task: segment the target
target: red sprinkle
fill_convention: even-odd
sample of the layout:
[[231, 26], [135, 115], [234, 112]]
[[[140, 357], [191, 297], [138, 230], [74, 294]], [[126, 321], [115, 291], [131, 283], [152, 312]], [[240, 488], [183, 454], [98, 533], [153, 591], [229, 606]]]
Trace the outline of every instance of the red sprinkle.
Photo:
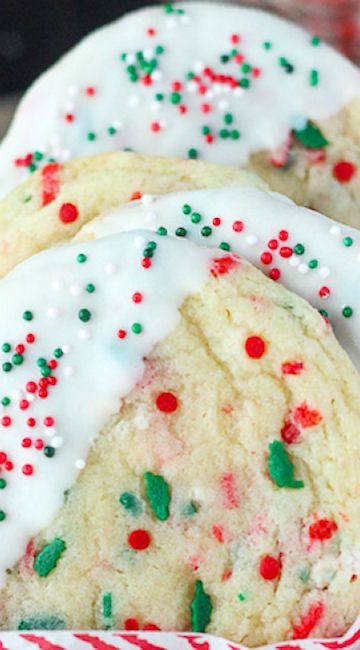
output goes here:
[[337, 524], [333, 521], [323, 518], [314, 523], [309, 526], [309, 536], [311, 540], [319, 540], [321, 541], [329, 539], [333, 536], [338, 529]]
[[151, 37], [155, 35], [156, 34], [156, 30], [153, 28], [148, 28], [147, 31], [147, 35]]
[[270, 250], [276, 250], [278, 247], [278, 241], [276, 239], [273, 239], [269, 240], [267, 245]]
[[79, 213], [78, 209], [74, 204], [70, 203], [65, 203], [60, 207], [59, 214], [59, 218], [64, 224], [71, 223], [77, 220]]
[[333, 176], [340, 182], [344, 183], [349, 182], [356, 172], [356, 166], [352, 163], [348, 161], [340, 161], [334, 165], [333, 170]]
[[275, 267], [271, 269], [269, 273], [269, 277], [273, 280], [276, 281], [279, 279], [281, 274], [279, 269]]
[[44, 443], [42, 439], [36, 439], [34, 443], [34, 445], [35, 449], [40, 450], [44, 447]]
[[6, 427], [10, 426], [12, 421], [10, 417], [8, 416], [4, 416], [1, 418], [1, 422], [2, 426]]
[[19, 407], [21, 410], [25, 410], [29, 408], [30, 404], [28, 400], [24, 399], [21, 399], [19, 403]]
[[124, 629], [127, 630], [138, 630], [140, 629], [139, 622], [134, 618], [129, 618], [124, 621]]
[[6, 471], [12, 471], [14, 467], [13, 463], [11, 461], [7, 461], [6, 463], [5, 461], [4, 467]]
[[288, 258], [292, 256], [293, 252], [293, 251], [290, 247], [286, 246], [284, 246], [280, 248], [279, 252], [280, 256], [284, 258]]
[[301, 617], [299, 624], [293, 626], [293, 630], [292, 639], [300, 639], [307, 638], [321, 618], [322, 618], [325, 608], [323, 603], [319, 601], [320, 602], [315, 603], [310, 606], [308, 611], [305, 615]]
[[35, 337], [33, 333], [28, 333], [30, 334], [27, 334], [26, 338], [26, 342], [30, 344], [34, 343], [35, 341]]
[[240, 36], [237, 34], [232, 34], [230, 39], [231, 41], [231, 43], [236, 44], [240, 42]]
[[221, 219], [218, 217], [214, 217], [212, 220], [212, 224], [216, 227], [220, 225], [221, 223]]
[[267, 251], [266, 251], [262, 253], [260, 258], [261, 262], [265, 265], [268, 265], [272, 263], [273, 257], [271, 253]]
[[299, 406], [295, 408], [292, 414], [294, 420], [303, 428], [310, 428], [317, 425], [321, 422], [322, 418], [321, 414], [316, 410], [309, 409], [308, 405], [304, 402]]
[[220, 486], [223, 494], [224, 502], [224, 507], [229, 510], [239, 507], [239, 500], [238, 491], [235, 482], [235, 476], [231, 473], [224, 473], [220, 478]]
[[136, 292], [132, 295], [132, 299], [134, 303], [140, 303], [142, 301], [143, 297], [141, 293], [137, 292]]
[[46, 206], [54, 200], [58, 194], [60, 185], [58, 175], [59, 171], [61, 168], [60, 164], [56, 163], [49, 163], [43, 167], [41, 171], [42, 187], [42, 206]]
[[36, 420], [33, 418], [28, 418], [27, 423], [28, 426], [30, 427], [34, 427], [36, 424]]
[[212, 528], [212, 533], [219, 543], [223, 544], [225, 540], [224, 537], [224, 531], [222, 526], [220, 525], [214, 524]]
[[1, 451], [0, 454], [0, 464], [2, 464], [6, 462], [7, 458], [7, 457], [6, 453]]
[[282, 364], [281, 369], [283, 374], [286, 375], [297, 375], [301, 373], [304, 367], [302, 362], [292, 361], [294, 362], [286, 362]]
[[280, 561], [274, 557], [270, 555], [265, 555], [261, 560], [259, 564], [259, 573], [264, 580], [273, 580], [279, 577], [281, 566]]
[[26, 391], [30, 393], [35, 393], [37, 387], [35, 382], [31, 381], [30, 381], [26, 383]]
[[286, 420], [280, 432], [282, 440], [288, 444], [291, 444], [297, 441], [301, 433], [298, 427], [293, 423], [289, 420]]
[[124, 339], [126, 336], [126, 331], [122, 329], [118, 330], [118, 331], [117, 335], [119, 339]]
[[25, 346], [22, 344], [18, 344], [15, 349], [16, 353], [19, 354], [23, 354], [25, 350]]
[[234, 232], [238, 232], [237, 233], [242, 231], [244, 227], [244, 225], [242, 221], [234, 221], [233, 226], [232, 225]]
[[150, 124], [150, 130], [153, 132], [159, 132], [161, 128], [160, 123], [155, 121]]
[[151, 267], [152, 263], [150, 258], [143, 258], [141, 262], [142, 267], [147, 269]]
[[281, 241], [285, 241], [287, 240], [289, 236], [288, 231], [284, 230], [280, 230], [278, 236]]
[[44, 425], [44, 426], [48, 427], [52, 427], [54, 424], [54, 418], [48, 416], [46, 417], [45, 417], [43, 421]]
[[155, 624], [150, 622], [144, 624], [143, 629], [146, 631], [162, 631], [160, 630], [162, 629]]
[[142, 198], [142, 193], [139, 191], [134, 191], [131, 196], [130, 199], [130, 201], [138, 200]]
[[251, 336], [246, 339], [245, 344], [245, 350], [247, 354], [251, 358], [256, 359], [260, 359], [264, 355], [265, 351], [265, 344], [262, 338], [255, 336]]
[[226, 274], [238, 266], [240, 262], [240, 258], [233, 255], [228, 255], [221, 258], [214, 258], [212, 266], [210, 270], [211, 274], [215, 277]]
[[150, 545], [151, 541], [151, 537], [149, 533], [145, 530], [141, 529], [136, 530], [131, 532], [128, 537], [128, 543], [130, 547], [136, 550], [145, 550]]
[[29, 438], [23, 438], [21, 443], [22, 445], [22, 447], [27, 448], [31, 446], [32, 442], [33, 441]]
[[178, 406], [178, 402], [177, 397], [172, 393], [168, 392], [160, 393], [156, 399], [156, 405], [159, 410], [165, 413], [170, 413], [175, 412]]
[[86, 94], [89, 96], [94, 96], [95, 94], [95, 88], [93, 87], [87, 87], [85, 90]]
[[329, 287], [325, 286], [322, 286], [319, 290], [319, 296], [324, 299], [328, 298], [330, 294], [330, 291]]
[[27, 476], [28, 476], [32, 475], [34, 470], [33, 471], [33, 466], [29, 464], [25, 464], [22, 468], [22, 473]]

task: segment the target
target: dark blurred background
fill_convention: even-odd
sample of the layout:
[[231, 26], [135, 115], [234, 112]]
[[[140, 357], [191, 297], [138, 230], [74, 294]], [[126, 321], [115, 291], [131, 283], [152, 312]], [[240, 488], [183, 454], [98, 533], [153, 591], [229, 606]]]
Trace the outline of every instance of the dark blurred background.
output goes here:
[[[4, 131], [20, 94], [38, 75], [85, 35], [97, 27], [117, 18], [127, 11], [146, 5], [154, 4], [156, 0], [149, 2], [145, 0], [0, 0], [0, 138]], [[354, 60], [360, 60], [360, 0], [249, 0], [236, 3], [267, 8], [295, 20], [337, 47]]]

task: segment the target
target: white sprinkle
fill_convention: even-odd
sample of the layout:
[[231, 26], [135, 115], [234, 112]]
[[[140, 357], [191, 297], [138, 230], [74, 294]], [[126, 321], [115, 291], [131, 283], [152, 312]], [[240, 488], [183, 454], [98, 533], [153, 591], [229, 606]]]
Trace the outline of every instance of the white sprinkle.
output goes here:
[[228, 110], [229, 106], [229, 102], [226, 100], [222, 100], [220, 101], [219, 101], [217, 106], [219, 110], [224, 111]]
[[83, 340], [87, 340], [91, 338], [91, 334], [89, 330], [85, 329], [81, 329], [78, 331], [78, 335], [79, 339]]
[[54, 427], [46, 427], [45, 430], [45, 435], [50, 438], [54, 437], [56, 434], [56, 428]]
[[106, 274], [108, 275], [112, 275], [116, 272], [117, 268], [117, 267], [115, 264], [111, 263], [107, 263], [104, 268]]
[[149, 425], [149, 421], [147, 417], [143, 414], [139, 413], [134, 419], [134, 423], [136, 427], [140, 430], [144, 430], [148, 429]]
[[146, 213], [145, 218], [146, 222], [150, 224], [151, 224], [155, 223], [157, 219], [157, 214], [154, 212], [150, 211]]
[[240, 87], [237, 87], [233, 89], [233, 95], [237, 98], [238, 98], [242, 97], [245, 93], [244, 89]]
[[341, 233], [341, 228], [339, 226], [335, 225], [333, 225], [330, 229], [330, 234], [334, 236], [339, 236]]
[[150, 108], [152, 112], [159, 112], [162, 107], [161, 104], [161, 102], [155, 101], [154, 101], [150, 104]]
[[52, 319], [58, 318], [59, 312], [58, 308], [54, 307], [50, 307], [47, 311], [47, 316]]
[[304, 274], [308, 273], [309, 269], [309, 267], [304, 263], [300, 263], [298, 267], [298, 271], [302, 274]]
[[68, 113], [72, 113], [75, 108], [75, 103], [72, 101], [67, 101], [64, 107], [65, 112]]
[[154, 50], [150, 48], [148, 48], [143, 51], [144, 58], [147, 60], [149, 60], [153, 57], [154, 53]]
[[26, 396], [27, 401], [29, 402], [33, 402], [35, 399], [35, 395], [32, 393], [27, 393]]
[[64, 354], [68, 354], [71, 350], [71, 346], [67, 344], [65, 344], [61, 346], [61, 348]]
[[327, 267], [321, 267], [318, 272], [321, 277], [323, 278], [327, 278], [330, 274], [330, 269]]
[[196, 73], [202, 73], [204, 69], [205, 66], [204, 65], [202, 62], [198, 61], [199, 62], [195, 62], [193, 67]]
[[168, 124], [166, 121], [162, 120], [159, 123], [161, 128], [164, 129], [166, 129]]
[[154, 199], [153, 195], [147, 194], [143, 194], [141, 198], [141, 201], [144, 206], [147, 206], [153, 203]]
[[288, 259], [289, 266], [295, 267], [299, 266], [300, 262], [299, 258], [295, 256], [293, 256]]
[[73, 85], [72, 85], [67, 88], [67, 93], [69, 97], [74, 97], [79, 94], [79, 89], [77, 86]]
[[118, 130], [120, 130], [123, 126], [123, 122], [119, 121], [120, 120], [115, 120], [113, 123], [113, 127]]
[[190, 22], [190, 16], [188, 14], [184, 14], [180, 16], [180, 22], [183, 22], [181, 23], [186, 24]]
[[82, 292], [83, 291], [81, 286], [79, 285], [72, 285], [69, 287], [69, 291], [72, 296], [79, 296]]
[[248, 235], [246, 238], [246, 243], [249, 245], [254, 245], [258, 243], [258, 237], [254, 235]]
[[126, 63], [130, 64], [134, 64], [136, 60], [135, 54], [131, 53], [128, 53], [126, 56]]
[[140, 235], [136, 235], [138, 236], [135, 236], [133, 242], [134, 246], [136, 249], [140, 249], [144, 247], [146, 243], [146, 238]]
[[187, 90], [189, 93], [193, 93], [196, 92], [197, 88], [197, 86], [196, 82], [192, 81], [190, 81], [187, 85]]
[[78, 459], [75, 463], [75, 467], [78, 469], [84, 469], [85, 465], [85, 461], [81, 459]]
[[209, 89], [208, 89], [205, 94], [205, 97], [208, 99], [213, 99], [214, 95], [213, 91]]
[[62, 162], [66, 162], [71, 159], [72, 155], [72, 151], [69, 149], [63, 149], [61, 153], [61, 160]]
[[158, 81], [162, 79], [163, 78], [163, 74], [162, 71], [158, 70], [156, 70], [152, 73], [152, 77], [153, 81]]
[[63, 371], [64, 375], [68, 377], [72, 376], [74, 373], [74, 368], [71, 366], [66, 366]]
[[19, 400], [22, 396], [22, 392], [19, 390], [15, 390], [11, 392], [11, 398], [14, 400]]
[[176, 22], [175, 19], [171, 18], [168, 18], [166, 22], [167, 27], [171, 29], [172, 29], [176, 26]]
[[136, 95], [132, 95], [129, 99], [128, 101], [128, 105], [131, 107], [136, 107], [138, 106], [140, 102], [140, 98]]
[[52, 446], [57, 449], [58, 448], [59, 448], [63, 445], [64, 441], [64, 439], [60, 436], [55, 436], [52, 440]]

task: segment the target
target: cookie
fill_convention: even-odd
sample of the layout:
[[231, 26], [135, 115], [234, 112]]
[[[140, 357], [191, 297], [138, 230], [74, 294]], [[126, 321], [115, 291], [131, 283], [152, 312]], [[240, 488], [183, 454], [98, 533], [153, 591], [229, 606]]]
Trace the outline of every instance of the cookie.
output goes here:
[[0, 281], [2, 370], [0, 377], [3, 412], [1, 418], [1, 572], [2, 588], [1, 627], [8, 629], [153, 629], [205, 631], [251, 645], [309, 636], [330, 637], [342, 634], [356, 618], [360, 593], [358, 574], [359, 474], [356, 459], [360, 452], [360, 378], [323, 317], [303, 300], [226, 250], [197, 246], [185, 239], [141, 230], [56, 247], [31, 258]]
[[351, 225], [359, 225], [359, 211], [360, 73], [351, 63], [313, 36], [286, 21], [267, 13], [251, 9], [195, 2], [190, 4], [148, 8], [132, 13], [88, 37], [35, 83], [23, 100], [8, 134], [0, 148], [0, 190], [2, 194], [36, 169], [54, 161], [60, 163], [74, 157], [125, 149], [144, 154], [168, 155], [246, 166], [257, 170], [275, 189], [286, 193], [299, 203], [309, 205]]

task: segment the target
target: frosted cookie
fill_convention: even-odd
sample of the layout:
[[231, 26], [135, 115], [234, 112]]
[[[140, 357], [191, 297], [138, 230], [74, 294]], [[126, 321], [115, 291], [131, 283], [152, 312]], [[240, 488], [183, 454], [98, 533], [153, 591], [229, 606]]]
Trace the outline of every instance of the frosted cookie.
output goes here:
[[0, 551], [1, 601], [0, 622], [3, 629], [148, 629], [205, 631], [254, 646], [280, 640], [341, 635], [357, 617], [360, 594], [359, 567], [359, 470], [360, 378], [323, 318], [304, 301], [227, 251], [197, 246], [183, 239], [144, 231], [137, 231], [51, 249], [25, 261], [0, 282], [2, 367], [0, 374], [2, 410], [0, 425], [1, 546]]
[[277, 190], [283, 191], [300, 203], [309, 205], [345, 222], [358, 226], [360, 186], [358, 173], [360, 137], [360, 73], [353, 65], [314, 36], [279, 18], [257, 10], [194, 2], [139, 10], [92, 34], [38, 80], [23, 99], [11, 128], [0, 149], [0, 193], [4, 193], [37, 168], [54, 161], [62, 163], [70, 158], [114, 150], [129, 149], [139, 153], [177, 156], [253, 167]]

